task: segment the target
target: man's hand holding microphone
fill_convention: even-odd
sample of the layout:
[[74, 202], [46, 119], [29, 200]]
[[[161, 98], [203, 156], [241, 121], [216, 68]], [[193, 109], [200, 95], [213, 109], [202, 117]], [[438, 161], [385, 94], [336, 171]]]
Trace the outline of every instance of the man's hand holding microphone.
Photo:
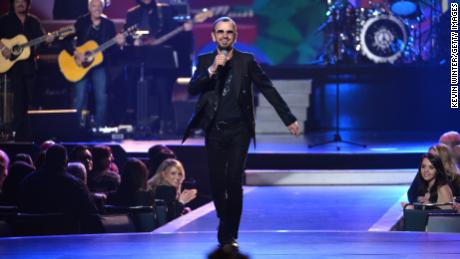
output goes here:
[[227, 50], [223, 49], [225, 50], [218, 50], [218, 54], [215, 57], [213, 64], [208, 68], [208, 74], [209, 72], [210, 76], [215, 75], [218, 71], [219, 67], [224, 67], [227, 61], [228, 62], [231, 58], [231, 51], [230, 54]]

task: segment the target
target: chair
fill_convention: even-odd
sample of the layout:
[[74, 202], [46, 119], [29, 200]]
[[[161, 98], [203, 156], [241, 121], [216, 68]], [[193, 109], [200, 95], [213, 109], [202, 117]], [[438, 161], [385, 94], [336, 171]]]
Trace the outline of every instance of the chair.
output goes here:
[[18, 236], [41, 235], [55, 235], [72, 234], [76, 234], [80, 233], [80, 223], [78, 219], [74, 216], [62, 213], [17, 213], [17, 215], [11, 220], [12, 224], [13, 230], [14, 235]]
[[167, 216], [168, 212], [168, 208], [166, 203], [164, 200], [160, 199], [155, 199], [156, 217], [157, 217], [158, 227], [165, 225], [168, 221], [168, 217]]
[[16, 216], [18, 209], [16, 206], [0, 206], [0, 237], [4, 237], [13, 235], [13, 231], [12, 227], [10, 223], [12, 218]]
[[117, 233], [136, 232], [136, 228], [133, 222], [128, 215], [129, 214], [111, 214], [109, 215], [102, 215], [101, 218], [104, 229], [106, 233]]
[[102, 217], [108, 217], [116, 215], [126, 215], [129, 219], [129, 221], [134, 225], [134, 230], [128, 231], [126, 232], [149, 232], [154, 230], [158, 225], [156, 211], [153, 206], [139, 206], [127, 207], [121, 206], [107, 205], [105, 206], [106, 214]]
[[[445, 205], [452, 205], [452, 203], [436, 204], [427, 204], [415, 203], [411, 203], [404, 206], [404, 231], [427, 231], [428, 219], [430, 215], [448, 215], [456, 212], [453, 210], [446, 210], [436, 209], [437, 207]], [[412, 205], [416, 208], [412, 209], [407, 209], [408, 205]]]
[[428, 222], [426, 227], [426, 231], [429, 232], [454, 232], [459, 233], [460, 231], [460, 214], [456, 213], [429, 213], [428, 218]]
[[427, 219], [428, 211], [424, 210], [412, 209], [414, 210], [408, 209], [404, 209], [404, 231], [425, 231], [425, 228], [427, 223]]

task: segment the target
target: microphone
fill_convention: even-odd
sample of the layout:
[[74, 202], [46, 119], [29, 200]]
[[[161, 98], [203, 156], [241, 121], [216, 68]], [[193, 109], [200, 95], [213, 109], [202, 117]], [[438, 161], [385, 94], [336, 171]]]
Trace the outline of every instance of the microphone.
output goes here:
[[[223, 72], [221, 72], [225, 65], [218, 65], [216, 72], [216, 73], [220, 75]], [[222, 54], [226, 57], [224, 58], [227, 58], [228, 52], [226, 49], [224, 49], [220, 51], [220, 54]]]
[[[226, 49], [224, 49], [220, 51], [220, 55], [221, 54], [225, 56], [225, 58], [227, 58], [228, 52]], [[223, 68], [223, 65], [219, 65], [218, 68], [219, 69], [220, 67], [220, 70], [222, 66]]]

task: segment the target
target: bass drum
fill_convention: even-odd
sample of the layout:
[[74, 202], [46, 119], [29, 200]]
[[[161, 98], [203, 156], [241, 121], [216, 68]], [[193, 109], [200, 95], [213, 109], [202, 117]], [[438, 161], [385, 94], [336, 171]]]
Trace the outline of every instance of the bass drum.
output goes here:
[[375, 63], [394, 63], [402, 54], [408, 42], [408, 31], [401, 20], [391, 15], [378, 15], [380, 16], [373, 17], [367, 20], [364, 24], [360, 34], [361, 53]]

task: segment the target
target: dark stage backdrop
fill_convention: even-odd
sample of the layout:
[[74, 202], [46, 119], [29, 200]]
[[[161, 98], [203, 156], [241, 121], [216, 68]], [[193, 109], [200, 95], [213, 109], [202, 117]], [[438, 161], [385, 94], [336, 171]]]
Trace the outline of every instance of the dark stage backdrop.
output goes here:
[[[326, 20], [327, 0], [196, 0], [189, 0], [190, 8], [195, 11], [205, 8], [220, 6], [230, 6], [233, 13], [245, 13], [250, 12], [254, 14], [252, 18], [235, 18], [240, 26], [239, 31], [238, 48], [254, 53], [260, 62], [269, 65], [298, 65], [314, 63], [325, 51], [326, 38], [331, 38], [330, 34], [318, 29]], [[416, 26], [421, 34], [421, 40], [413, 43], [416, 55], [419, 50], [424, 50], [420, 56], [425, 60], [429, 59], [430, 52], [431, 12], [430, 5], [426, 2], [421, 1], [420, 5], [423, 14], [421, 22]], [[211, 50], [213, 46], [209, 34], [213, 17], [203, 24], [197, 24], [193, 31], [195, 38], [194, 46], [196, 54]], [[105, 12], [109, 18], [117, 19], [122, 23], [128, 9], [136, 4], [136, 0], [110, 0], [111, 4], [106, 8]], [[43, 20], [51, 20], [54, 0], [33, 0], [32, 12]], [[352, 13], [357, 12], [359, 7], [370, 9], [369, 0], [347, 0], [352, 10], [343, 21], [350, 23], [349, 29], [357, 22]], [[373, 0], [374, 9], [388, 9], [392, 1], [380, 0]], [[0, 4], [0, 12], [6, 12], [9, 0], [2, 0]], [[161, 0], [158, 2], [186, 2], [186, 0]], [[87, 1], [85, 0], [65, 0], [69, 3], [73, 1]], [[422, 46], [418, 46], [420, 42]]]
[[[315, 61], [322, 49], [324, 38], [322, 31], [315, 33], [316, 29], [325, 21], [326, 1], [322, 0], [201, 0], [189, 0], [191, 9], [196, 10], [219, 6], [230, 6], [233, 13], [254, 13], [252, 18], [234, 18], [240, 26], [239, 31], [238, 48], [253, 52], [261, 63], [272, 65], [307, 64]], [[214, 47], [209, 35], [213, 18], [203, 24], [197, 24], [194, 29], [195, 41], [195, 50], [196, 54], [208, 51]], [[111, 4], [105, 11], [108, 17], [114, 19], [125, 19], [126, 11], [136, 4], [136, 0], [110, 0]], [[52, 13], [54, 0], [32, 0], [32, 7], [31, 12], [43, 20], [52, 20]], [[2, 13], [7, 10], [8, 0], [2, 0], [0, 7]], [[70, 1], [88, 1], [86, 0], [66, 0]]]

